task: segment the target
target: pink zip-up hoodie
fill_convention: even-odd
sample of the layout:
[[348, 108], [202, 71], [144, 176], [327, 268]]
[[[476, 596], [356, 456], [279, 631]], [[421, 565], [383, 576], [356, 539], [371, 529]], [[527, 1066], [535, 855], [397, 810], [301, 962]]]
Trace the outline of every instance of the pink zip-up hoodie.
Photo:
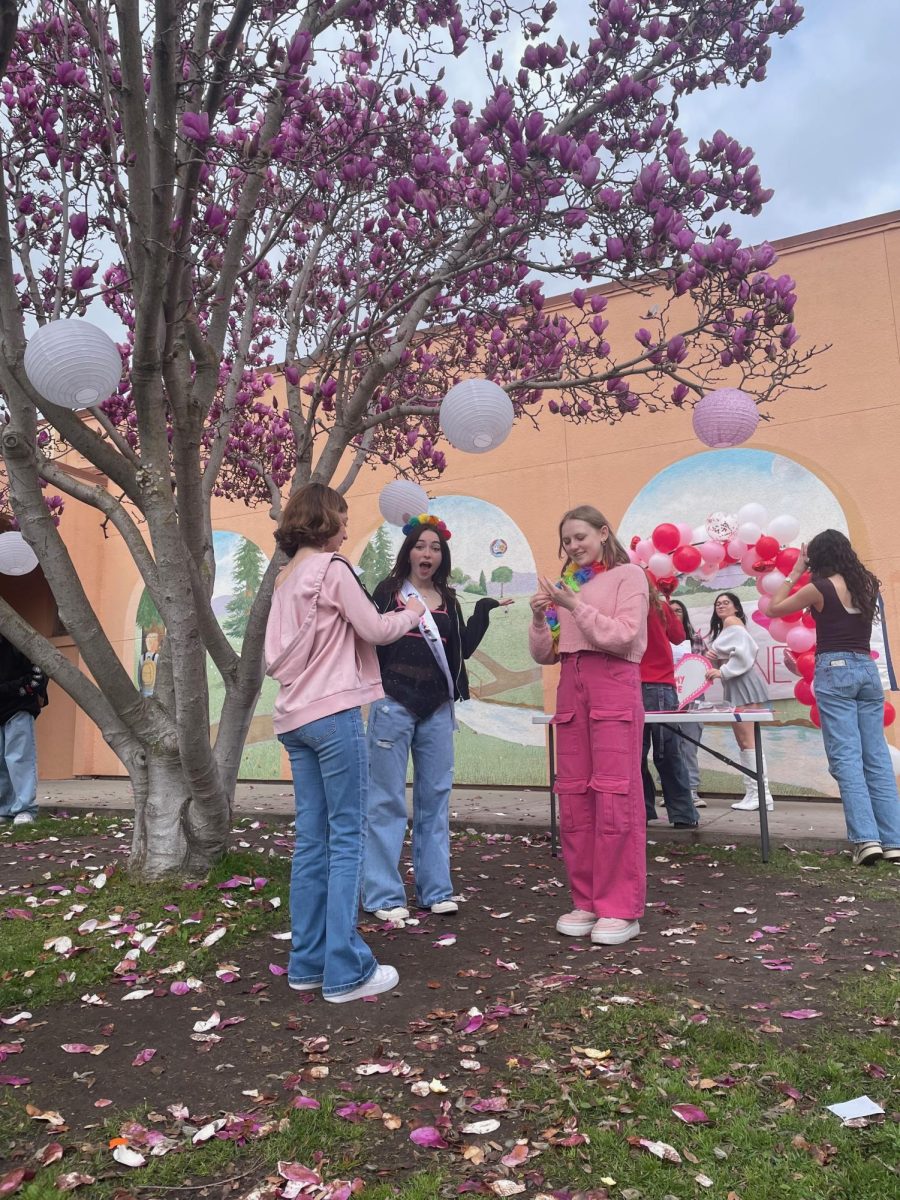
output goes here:
[[384, 696], [375, 646], [395, 642], [418, 624], [418, 617], [407, 611], [381, 614], [368, 597], [347, 560], [336, 554], [318, 553], [305, 558], [276, 586], [267, 625], [265, 644], [266, 671], [281, 684], [274, 708], [273, 723], [276, 734], [287, 732], [331, 714], [367, 704]]

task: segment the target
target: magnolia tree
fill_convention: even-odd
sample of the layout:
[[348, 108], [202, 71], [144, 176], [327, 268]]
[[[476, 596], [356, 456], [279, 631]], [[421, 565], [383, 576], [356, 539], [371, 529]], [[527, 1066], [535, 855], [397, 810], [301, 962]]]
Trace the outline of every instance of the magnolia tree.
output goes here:
[[[280, 512], [283, 496], [311, 477], [345, 489], [368, 462], [427, 480], [445, 468], [436, 408], [449, 386], [469, 375], [486, 375], [507, 389], [520, 416], [610, 423], [689, 402], [725, 377], [766, 403], [802, 377], [810, 352], [795, 347], [793, 280], [774, 273], [771, 247], [744, 248], [725, 222], [729, 213], [756, 214], [768, 198], [750, 152], [721, 131], [691, 148], [677, 124], [681, 98], [702, 88], [762, 81], [773, 39], [790, 31], [803, 15], [793, 0], [583, 0], [584, 40], [557, 37], [556, 5], [517, 0], [237, 0], [116, 0], [0, 0], [0, 327], [0, 385], [10, 414], [2, 438], [10, 510], [35, 552], [87, 670], [78, 670], [7, 605], [0, 603], [0, 629], [87, 711], [128, 770], [135, 798], [134, 866], [148, 874], [202, 870], [225, 848], [241, 751], [262, 680], [261, 648], [277, 557], [242, 615], [244, 646], [236, 651], [214, 617], [211, 503], [216, 496]], [[143, 697], [95, 614], [59, 529], [61, 509], [75, 500], [115, 527], [167, 628], [154, 696]], [[85, 414], [58, 408], [35, 393], [22, 367], [27, 338], [41, 323], [71, 316], [119, 326], [123, 376], [114, 395]], [[641, 328], [610, 329], [606, 298], [586, 285], [612, 280], [656, 299]], [[213, 742], [209, 737], [208, 654], [224, 679], [225, 700]], [[541, 271], [575, 290], [566, 314], [545, 309]], [[286, 400], [272, 398], [275, 372], [284, 372]], [[97, 480], [71, 466], [75, 454], [94, 466]]]

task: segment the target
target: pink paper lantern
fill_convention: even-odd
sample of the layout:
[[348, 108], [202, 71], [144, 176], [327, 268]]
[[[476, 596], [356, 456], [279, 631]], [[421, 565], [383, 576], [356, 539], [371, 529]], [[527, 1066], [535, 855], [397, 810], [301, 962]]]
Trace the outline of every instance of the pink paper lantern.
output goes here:
[[742, 444], [752, 436], [760, 420], [759, 412], [753, 397], [739, 389], [723, 388], [707, 394], [695, 405], [692, 416], [694, 432], [700, 441], [711, 448], [727, 448]]

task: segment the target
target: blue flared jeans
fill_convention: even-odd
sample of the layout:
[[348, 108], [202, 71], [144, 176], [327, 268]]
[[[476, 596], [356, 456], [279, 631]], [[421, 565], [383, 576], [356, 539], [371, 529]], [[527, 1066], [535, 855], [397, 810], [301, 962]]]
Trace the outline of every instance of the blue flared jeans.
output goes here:
[[10, 818], [20, 814], [37, 815], [37, 768], [35, 734], [35, 718], [30, 713], [22, 711], [14, 714], [0, 729], [0, 816]]
[[371, 704], [367, 729], [370, 770], [368, 828], [362, 896], [365, 911], [406, 906], [405, 888], [399, 866], [407, 826], [406, 777], [410, 752], [413, 760], [413, 809], [412, 850], [417, 904], [427, 908], [453, 896], [450, 868], [449, 806], [454, 766], [453, 717], [449, 702], [427, 717], [420, 719], [390, 696]]
[[291, 983], [321, 984], [324, 995], [339, 995], [367, 982], [377, 968], [376, 959], [357, 931], [357, 916], [366, 831], [368, 763], [361, 711], [357, 707], [327, 716], [278, 736], [290, 758], [295, 793], [296, 833], [290, 884], [291, 947], [287, 976]]
[[900, 847], [900, 800], [883, 725], [884, 695], [878, 669], [868, 654], [831, 651], [817, 654], [814, 681], [816, 703], [820, 713], [823, 738], [830, 772], [839, 786], [849, 840], [854, 843], [869, 841], [880, 842], [884, 849]]
[[[699, 819], [691, 797], [691, 783], [682, 740], [676, 732], [661, 725], [644, 725], [641, 770], [647, 820], [654, 820], [656, 816], [654, 783], [650, 773], [647, 758], [652, 745], [653, 760], [659, 775], [665, 805], [669, 821], [695, 825]], [[644, 712], [676, 712], [678, 705], [677, 691], [672, 684], [641, 683]], [[677, 719], [673, 717], [673, 724], [677, 725]]]

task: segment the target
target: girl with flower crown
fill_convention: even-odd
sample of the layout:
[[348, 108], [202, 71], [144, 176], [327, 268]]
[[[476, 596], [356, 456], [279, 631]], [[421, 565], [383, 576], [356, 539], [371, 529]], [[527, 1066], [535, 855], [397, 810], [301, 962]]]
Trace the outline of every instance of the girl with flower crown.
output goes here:
[[487, 631], [490, 610], [513, 602], [484, 598], [478, 601], [467, 622], [449, 580], [451, 565], [449, 542], [451, 534], [442, 520], [422, 513], [403, 526], [404, 538], [391, 573], [374, 589], [373, 600], [381, 613], [401, 611], [411, 596], [421, 599], [427, 610], [418, 626], [394, 644], [378, 648], [385, 698], [371, 705], [367, 733], [370, 767], [368, 830], [362, 892], [363, 908], [383, 920], [400, 921], [410, 916], [399, 865], [407, 825], [406, 780], [410, 752], [413, 760], [413, 821], [412, 850], [417, 904], [439, 914], [456, 913], [450, 869], [449, 804], [454, 765], [454, 701], [470, 698], [464, 660], [473, 654]]
[[558, 919], [556, 931], [569, 936], [589, 935], [596, 944], [619, 945], [639, 935], [646, 890], [646, 831], [641, 765], [644, 716], [639, 665], [647, 644], [648, 584], [642, 567], [632, 565], [605, 517], [592, 506], [582, 505], [565, 513], [559, 525], [560, 554], [566, 561], [560, 582], [544, 578], [531, 602], [533, 619], [529, 632], [530, 651], [536, 662], [561, 665], [554, 722], [557, 735], [556, 789], [559, 796], [561, 844], [575, 910]]

